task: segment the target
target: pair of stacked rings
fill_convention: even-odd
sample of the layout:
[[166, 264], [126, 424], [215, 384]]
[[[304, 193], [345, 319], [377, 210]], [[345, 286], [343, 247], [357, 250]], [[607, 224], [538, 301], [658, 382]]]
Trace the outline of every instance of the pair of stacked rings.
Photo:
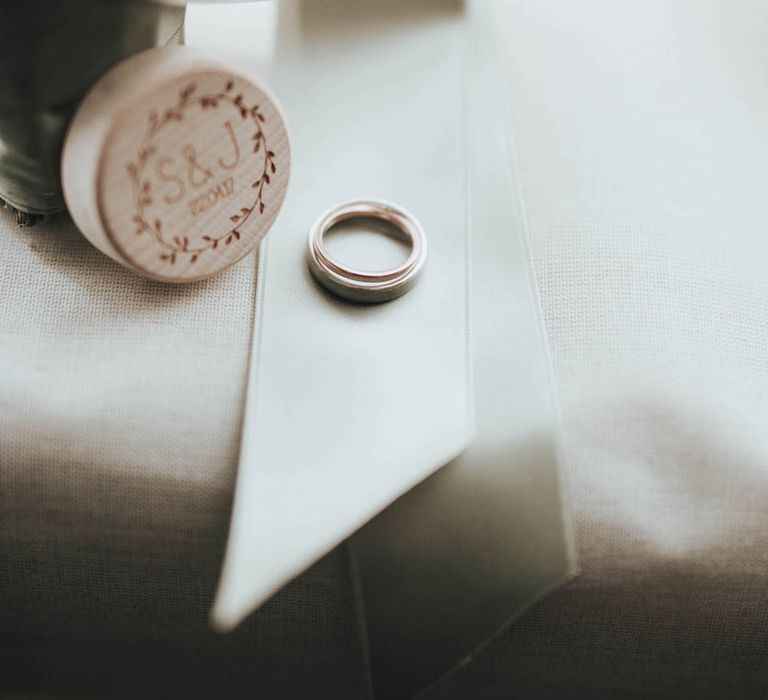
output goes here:
[[[425, 264], [427, 253], [427, 240], [421, 225], [409, 212], [391, 203], [372, 200], [361, 200], [341, 204], [324, 213], [314, 224], [309, 235], [307, 255], [310, 270], [317, 281], [331, 293], [348, 300], [363, 303], [379, 303], [394, 299], [408, 292], [416, 283]], [[403, 233], [410, 245], [410, 255], [400, 266], [380, 271], [363, 271], [344, 265], [329, 254], [324, 244], [324, 235], [336, 224], [352, 218], [374, 218], [390, 223]]]

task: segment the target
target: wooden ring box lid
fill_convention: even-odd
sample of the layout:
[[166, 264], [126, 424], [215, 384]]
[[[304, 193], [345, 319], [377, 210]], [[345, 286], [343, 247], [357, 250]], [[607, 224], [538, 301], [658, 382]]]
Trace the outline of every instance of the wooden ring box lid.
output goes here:
[[101, 251], [136, 272], [164, 282], [187, 282], [202, 279], [229, 267], [255, 249], [276, 219], [284, 199], [290, 173], [290, 145], [285, 120], [275, 98], [265, 86], [232, 65], [191, 48], [175, 46], [152, 49], [127, 59], [103, 76], [84, 98], [70, 126], [62, 155], [62, 184], [69, 212], [80, 230]]

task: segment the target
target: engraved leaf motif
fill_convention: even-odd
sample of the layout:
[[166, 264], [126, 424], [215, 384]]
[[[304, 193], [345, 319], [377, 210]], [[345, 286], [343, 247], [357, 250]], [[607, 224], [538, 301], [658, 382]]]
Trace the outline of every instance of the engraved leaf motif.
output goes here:
[[180, 93], [180, 99], [183, 101], [187, 100], [196, 90], [196, 85], [193, 83], [189, 83]]
[[[262, 198], [265, 185], [271, 184], [270, 174], [274, 175], [277, 170], [274, 151], [268, 149], [266, 137], [260, 124], [268, 122], [258, 105], [247, 106], [242, 93], [231, 96], [236, 80], [229, 78], [221, 91], [208, 94], [200, 94], [195, 83], [191, 82], [178, 92], [177, 103], [162, 110], [151, 110], [148, 115], [148, 126], [143, 142], [136, 155], [137, 160], [128, 163], [126, 167], [133, 187], [136, 212], [133, 218], [137, 234], [147, 231], [166, 249], [158, 253], [161, 259], [173, 265], [181, 254], [191, 265], [197, 262], [201, 254], [206, 250], [216, 249], [220, 243], [227, 245], [241, 239], [241, 233], [236, 227], [246, 221], [257, 205], [261, 214], [265, 213], [266, 204]], [[163, 225], [159, 217], [151, 221], [145, 215], [145, 206], [152, 204], [151, 189], [151, 177], [147, 180], [145, 173], [151, 157], [157, 152], [153, 140], [157, 134], [171, 123], [182, 121], [184, 117], [184, 110], [197, 103], [202, 109], [215, 108], [224, 101], [231, 103], [244, 119], [251, 117], [255, 123], [256, 130], [252, 135], [254, 153], [259, 153], [264, 144], [261, 175], [250, 186], [256, 190], [256, 200], [251, 207], [241, 207], [239, 211], [231, 214], [229, 218], [235, 226], [229, 232], [217, 238], [207, 235], [202, 236], [203, 246], [191, 249], [188, 236], [172, 236], [172, 244], [163, 238]]]

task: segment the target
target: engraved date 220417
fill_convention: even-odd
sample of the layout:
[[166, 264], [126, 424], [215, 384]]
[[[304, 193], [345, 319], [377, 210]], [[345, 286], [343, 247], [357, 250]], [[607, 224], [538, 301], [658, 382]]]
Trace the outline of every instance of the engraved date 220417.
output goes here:
[[230, 176], [210, 187], [201, 195], [195, 194], [202, 188], [207, 187], [216, 174], [234, 169], [241, 161], [240, 147], [231, 121], [226, 121], [222, 127], [232, 154], [226, 158], [220, 157], [213, 163], [200, 160], [194, 145], [188, 142], [182, 146], [178, 155], [166, 155], [156, 161], [154, 169], [156, 177], [164, 184], [162, 195], [163, 201], [167, 204], [173, 204], [185, 199], [190, 216], [195, 217], [208, 209], [218, 201], [234, 194], [234, 178]]

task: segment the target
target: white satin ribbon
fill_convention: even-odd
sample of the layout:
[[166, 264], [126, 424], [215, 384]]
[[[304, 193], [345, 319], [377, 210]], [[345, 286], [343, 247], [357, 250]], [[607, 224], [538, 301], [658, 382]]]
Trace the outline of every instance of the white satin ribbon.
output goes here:
[[[431, 2], [339, 0], [333, 3], [287, 0], [278, 4], [278, 35], [273, 85], [288, 115], [294, 157], [291, 182], [283, 210], [269, 237], [260, 272], [257, 326], [244, 420], [241, 457], [229, 542], [213, 619], [222, 628], [230, 628], [275, 591], [355, 531], [389, 503], [462, 451], [471, 438], [466, 305], [466, 212], [464, 128], [464, 13], [456, 1]], [[368, 307], [337, 301], [319, 288], [307, 270], [304, 255], [308, 230], [319, 214], [337, 202], [372, 197], [397, 202], [417, 216], [430, 239], [430, 262], [421, 281], [409, 294], [390, 304]], [[214, 22], [226, 19], [210, 9], [205, 36], [227, 36], [230, 44], [250, 29], [247, 22], [215, 29]], [[194, 23], [188, 22], [187, 40], [194, 43]]]
[[[244, 424], [241, 460], [229, 543], [213, 620], [222, 629], [229, 629], [295, 575], [445, 463], [450, 464], [402, 498], [353, 538], [353, 555], [367, 631], [374, 692], [382, 698], [405, 697], [425, 687], [472, 653], [508, 620], [573, 571], [573, 559], [562, 502], [554, 439], [556, 421], [547, 357], [528, 271], [524, 228], [509, 156], [500, 85], [488, 47], [488, 25], [468, 43], [465, 8], [452, 0], [415, 3], [404, 0], [337, 0], [331, 3], [284, 0], [278, 5], [274, 87], [288, 114], [293, 137], [294, 175], [283, 213], [271, 233], [260, 271], [260, 300]], [[430, 239], [430, 262], [423, 281], [398, 302], [363, 308], [337, 301], [316, 287], [304, 266], [303, 252], [308, 228], [319, 213], [340, 200], [380, 197], [406, 206], [420, 219]], [[243, 17], [223, 32], [236, 45], [252, 30]], [[474, 300], [470, 355], [467, 329], [469, 252]], [[205, 42], [210, 49], [219, 15], [207, 9]], [[456, 460], [471, 441], [477, 408], [478, 439]], [[469, 384], [470, 364], [476, 378], [476, 401]], [[195, 43], [195, 24], [188, 21], [187, 38]], [[471, 179], [471, 217], [466, 186], [468, 171]], [[269, 11], [262, 3], [247, 12]]]
[[470, 2], [472, 12], [469, 60], [468, 131], [471, 256], [471, 336], [476, 435], [466, 451], [391, 506], [352, 538], [351, 547], [367, 640], [372, 687], [380, 700], [411, 697], [469, 659], [513, 618], [577, 571], [568, 515], [556, 453], [557, 413], [544, 334], [528, 263], [527, 236], [514, 159], [513, 138], [505, 115], [505, 92], [494, 50], [493, 13], [488, 0]]

